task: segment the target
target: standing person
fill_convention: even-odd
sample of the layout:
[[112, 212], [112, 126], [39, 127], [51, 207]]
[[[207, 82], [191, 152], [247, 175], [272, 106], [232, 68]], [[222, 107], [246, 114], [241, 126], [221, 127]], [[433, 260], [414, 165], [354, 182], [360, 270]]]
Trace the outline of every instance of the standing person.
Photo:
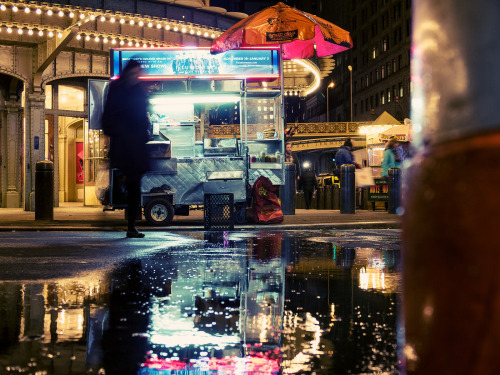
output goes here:
[[147, 114], [147, 95], [139, 79], [142, 70], [139, 63], [134, 60], [130, 60], [117, 80], [110, 83], [102, 120], [102, 128], [105, 134], [110, 136], [110, 150], [109, 155], [111, 168], [118, 168], [124, 175], [126, 179], [127, 195], [128, 224], [127, 233], [127, 238], [143, 238], [144, 234], [138, 231], [135, 226], [136, 219], [140, 209], [140, 186], [142, 175], [149, 170], [150, 164], [146, 146], [148, 139], [149, 120]]
[[285, 162], [290, 163], [294, 163], [296, 172], [297, 180], [300, 180], [301, 171], [300, 170], [300, 165], [299, 161], [297, 157], [292, 151], [292, 146], [290, 142], [285, 143]]
[[311, 204], [313, 193], [317, 190], [318, 186], [315, 173], [312, 170], [310, 165], [307, 161], [304, 165], [304, 170], [301, 175], [300, 182], [304, 194], [306, 209], [311, 209]]
[[397, 139], [393, 137], [386, 144], [383, 156], [381, 177], [388, 177], [388, 170], [392, 168], [399, 168], [399, 163], [397, 160], [397, 153], [396, 149], [397, 145]]
[[353, 147], [352, 141], [347, 138], [343, 145], [340, 147], [335, 156], [335, 164], [336, 168], [335, 173], [336, 176], [340, 176], [341, 166], [345, 164], [353, 164], [356, 168], [360, 169], [361, 165], [354, 161], [354, 157], [351, 151]]

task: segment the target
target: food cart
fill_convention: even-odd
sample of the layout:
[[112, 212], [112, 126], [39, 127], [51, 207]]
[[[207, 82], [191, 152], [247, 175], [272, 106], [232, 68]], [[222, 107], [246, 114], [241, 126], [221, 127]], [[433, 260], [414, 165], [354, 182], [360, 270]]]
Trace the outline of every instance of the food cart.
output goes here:
[[[204, 194], [233, 193], [236, 223], [244, 222], [250, 188], [259, 176], [265, 176], [275, 185], [282, 185], [284, 181], [284, 135], [281, 112], [281, 94], [278, 50], [274, 48], [253, 48], [234, 50], [212, 56], [207, 48], [140, 48], [134, 49], [111, 49], [111, 78], [117, 78], [130, 59], [134, 59], [140, 63], [144, 73], [140, 78], [146, 85], [149, 95], [149, 114], [151, 125], [151, 139], [148, 143], [153, 169], [143, 176], [141, 183], [141, 200], [145, 218], [151, 225], [168, 225], [175, 215], [188, 215], [190, 207], [204, 205]], [[119, 170], [109, 170], [109, 179], [96, 188], [106, 209], [126, 208], [126, 195]], [[100, 132], [100, 117], [104, 105], [107, 82], [100, 80], [91, 80], [89, 84], [89, 132]], [[106, 170], [106, 157], [86, 163], [89, 168], [95, 170]]]

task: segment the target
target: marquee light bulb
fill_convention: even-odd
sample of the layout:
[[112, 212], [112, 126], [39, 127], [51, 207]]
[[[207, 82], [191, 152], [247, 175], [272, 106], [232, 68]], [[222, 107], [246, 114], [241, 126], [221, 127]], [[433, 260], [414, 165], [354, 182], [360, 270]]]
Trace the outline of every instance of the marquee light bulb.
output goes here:
[[64, 13], [61, 9], [58, 13], [59, 17], [63, 17], [64, 15]]
[[24, 11], [26, 12], [24, 13], [30, 13], [30, 8], [29, 7], [25, 7]]
[[18, 11], [18, 7], [14, 5], [12, 8], [13, 13], [14, 12], [17, 12]]
[[48, 11], [47, 9], [47, 14], [48, 16], [52, 16], [53, 14], [53, 12], [50, 8]]
[[40, 15], [42, 12], [40, 8], [37, 8], [36, 10], [36, 14]]

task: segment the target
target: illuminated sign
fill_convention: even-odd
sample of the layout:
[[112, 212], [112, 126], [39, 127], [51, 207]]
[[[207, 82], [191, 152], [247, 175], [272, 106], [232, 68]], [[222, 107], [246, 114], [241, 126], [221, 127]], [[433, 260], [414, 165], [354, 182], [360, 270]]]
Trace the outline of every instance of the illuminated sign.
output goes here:
[[233, 50], [218, 54], [212, 56], [208, 48], [186, 49], [146, 49], [111, 49], [111, 76], [116, 78], [131, 59], [138, 61], [143, 69], [142, 79], [163, 79], [188, 77], [195, 78], [222, 78], [226, 79], [233, 78], [279, 78], [279, 61], [277, 49], [260, 49], [256, 48]]

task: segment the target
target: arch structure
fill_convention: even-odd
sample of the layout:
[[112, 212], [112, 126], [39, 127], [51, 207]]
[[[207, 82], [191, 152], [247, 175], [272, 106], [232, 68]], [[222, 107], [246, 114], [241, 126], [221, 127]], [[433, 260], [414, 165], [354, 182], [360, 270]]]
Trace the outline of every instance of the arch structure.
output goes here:
[[[70, 192], [74, 190], [69, 182], [73, 167], [69, 161], [67, 153], [72, 152], [73, 143], [78, 143], [79, 136], [72, 125], [83, 119], [84, 126], [87, 117], [86, 108], [86, 91], [82, 100], [83, 108], [63, 108], [61, 101], [64, 91], [86, 87], [89, 79], [98, 78], [107, 79], [110, 72], [109, 49], [116, 47], [210, 46], [213, 39], [246, 15], [241, 13], [231, 13], [222, 8], [208, 6], [208, 0], [104, 0], [61, 0], [40, 2], [0, 1], [0, 194], [0, 207], [20, 207], [33, 211], [36, 201], [34, 184], [36, 162], [48, 159], [55, 163], [54, 205], [78, 195]], [[325, 74], [331, 72], [333, 64], [324, 58], [319, 68], [307, 63], [310, 69], [305, 69], [301, 63], [298, 70], [288, 64], [285, 69], [285, 80], [290, 87], [298, 91], [305, 92]]]

